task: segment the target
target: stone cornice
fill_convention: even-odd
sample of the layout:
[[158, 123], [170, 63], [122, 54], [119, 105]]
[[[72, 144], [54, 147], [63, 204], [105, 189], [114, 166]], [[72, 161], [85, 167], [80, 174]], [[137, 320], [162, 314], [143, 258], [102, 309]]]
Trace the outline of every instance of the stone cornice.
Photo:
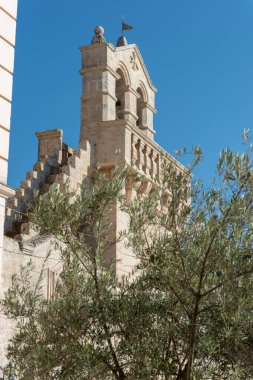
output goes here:
[[108, 47], [110, 50], [115, 51], [115, 47], [110, 43], [105, 42], [101, 42], [101, 43], [92, 44], [88, 45], [84, 45], [79, 48], [80, 51], [82, 52], [88, 50], [93, 50], [98, 49], [102, 47]]
[[124, 110], [123, 112], [124, 114], [132, 116], [136, 121], [138, 120], [138, 116], [130, 110]]
[[38, 132], [35, 133], [36, 137], [38, 137], [40, 139], [48, 138], [48, 137], [52, 138], [57, 137], [62, 137], [63, 133], [63, 130], [59, 129], [53, 129], [55, 130], [50, 130], [46, 131]]
[[127, 120], [123, 119], [119, 119], [115, 120], [105, 121], [93, 122], [89, 123], [88, 127], [92, 127], [90, 128], [97, 127], [104, 127], [106, 128], [112, 126], [121, 127], [125, 126], [126, 127], [131, 127], [132, 124]]
[[103, 46], [107, 46], [107, 43], [105, 42], [101, 42], [101, 43], [86, 45], [82, 45], [84, 46], [79, 47], [79, 50], [82, 52], [88, 50], [94, 50], [102, 47]]
[[102, 91], [102, 95], [109, 95], [116, 103], [117, 99], [113, 94], [112, 94], [108, 91]]
[[146, 107], [150, 110], [155, 114], [157, 113], [157, 110], [153, 107], [149, 104], [151, 103], [145, 102], [144, 103], [144, 107]]
[[117, 99], [113, 94], [108, 91], [101, 91], [101, 92], [93, 94], [84, 94], [81, 96], [81, 100], [84, 101], [86, 100], [84, 99], [97, 98], [101, 98], [101, 95], [107, 95], [111, 97], [116, 103]]
[[128, 91], [134, 95], [135, 95], [137, 99], [141, 97], [141, 95], [130, 85], [129, 85], [125, 87], [126, 89], [126, 91]]
[[[136, 122], [138, 120], [138, 116], [133, 112], [130, 110], [122, 110], [117, 112], [119, 112], [119, 114], [124, 115], [129, 115], [133, 117]], [[125, 120], [125, 118], [123, 119], [119, 119], [121, 120]]]
[[2, 197], [6, 199], [10, 197], [15, 195], [15, 190], [5, 184], [4, 184], [0, 182], [0, 197]]
[[79, 71], [81, 75], [85, 74], [85, 73], [89, 72], [102, 71], [100, 72], [108, 71], [114, 76], [116, 80], [120, 79], [120, 77], [110, 66], [106, 65], [101, 65], [97, 66], [93, 65], [95, 66], [88, 66], [84, 67]]
[[139, 126], [137, 127], [143, 131], [149, 131], [153, 136], [157, 133], [155, 131], [147, 126]]
[[[129, 85], [125, 87], [127, 91], [128, 91], [134, 95], [135, 95], [138, 100], [139, 98], [140, 100], [141, 96], [131, 85]], [[143, 102], [144, 107], [146, 107], [154, 113], [154, 114], [157, 113], [157, 110], [153, 107], [146, 101]]]

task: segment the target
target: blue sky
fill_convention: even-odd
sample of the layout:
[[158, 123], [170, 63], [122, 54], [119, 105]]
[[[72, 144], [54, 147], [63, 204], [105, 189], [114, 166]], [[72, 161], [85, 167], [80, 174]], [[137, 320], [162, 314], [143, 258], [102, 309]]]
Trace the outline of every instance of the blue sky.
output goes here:
[[199, 144], [204, 150], [204, 160], [198, 173], [208, 180], [215, 174], [215, 162], [221, 149], [227, 145], [236, 150], [241, 149], [240, 138], [243, 128], [252, 129], [253, 119], [253, 0], [247, 0], [109, 0], [105, 1], [61, 0], [19, 0], [14, 81], [9, 170], [9, 186], [19, 187], [19, 183], [37, 160], [37, 144], [35, 132], [49, 129], [62, 128], [64, 132], [64, 142], [76, 148], [78, 143], [80, 111], [81, 79], [79, 72], [81, 63], [79, 47], [90, 43], [95, 25], [99, 24], [104, 26], [107, 41], [115, 44], [120, 34], [121, 15], [125, 15], [125, 21], [134, 26], [134, 30], [127, 32], [128, 43], [136, 43], [139, 47], [153, 82], [158, 89], [156, 100], [157, 114], [155, 118], [156, 141], [171, 153], [180, 148]]

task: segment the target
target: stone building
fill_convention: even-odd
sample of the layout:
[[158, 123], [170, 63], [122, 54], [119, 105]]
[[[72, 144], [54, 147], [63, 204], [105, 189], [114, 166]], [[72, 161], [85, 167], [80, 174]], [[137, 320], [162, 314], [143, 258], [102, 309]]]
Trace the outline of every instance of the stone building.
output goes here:
[[[6, 199], [16, 193], [13, 190], [7, 186], [8, 161], [9, 151], [9, 144], [10, 126], [11, 114], [12, 92], [15, 45], [16, 29], [17, 7], [17, 0], [0, 0], [0, 281], [2, 276], [3, 238], [4, 229], [5, 207]], [[5, 322], [1, 317], [0, 322], [0, 328], [5, 326]], [[3, 291], [2, 283], [0, 282], [0, 297], [2, 297]], [[0, 361], [3, 357], [1, 353], [3, 351], [1, 343], [0, 344]]]
[[[8, 199], [6, 211], [1, 283], [2, 291], [8, 287], [11, 273], [17, 271], [21, 263], [32, 257], [38, 267], [42, 265], [45, 255], [50, 245], [50, 241], [39, 236], [31, 229], [24, 215], [27, 209], [27, 205], [32, 198], [34, 190], [38, 189], [42, 194], [48, 191], [54, 183], [62, 190], [67, 180], [71, 188], [77, 191], [90, 174], [97, 163], [110, 175], [117, 166], [129, 168], [131, 175], [141, 174], [143, 179], [137, 184], [130, 179], [126, 186], [126, 193], [130, 199], [139, 194], [147, 195], [161, 179], [161, 161], [162, 157], [173, 163], [178, 171], [184, 170], [183, 166], [154, 142], [155, 132], [153, 126], [153, 119], [155, 112], [155, 99], [156, 89], [152, 83], [138, 47], [134, 44], [128, 45], [125, 37], [120, 37], [116, 47], [106, 41], [104, 36], [102, 27], [96, 27], [94, 36], [90, 45], [80, 47], [82, 61], [80, 73], [82, 78], [81, 111], [80, 139], [78, 149], [74, 150], [64, 143], [62, 130], [58, 129], [36, 133], [39, 142], [38, 153], [38, 161], [27, 174], [20, 187], [15, 192], [14, 196]], [[127, 249], [122, 242], [118, 242], [108, 253], [109, 258], [116, 258], [116, 268], [119, 275], [131, 270], [138, 261], [131, 255], [127, 255]], [[46, 275], [44, 281], [46, 296], [50, 297], [57, 276], [60, 270], [56, 257], [52, 254], [46, 265]], [[113, 233], [116, 237], [121, 230], [127, 228], [128, 219], [116, 205], [113, 211]], [[4, 347], [8, 338], [11, 334], [11, 325], [9, 321], [2, 318], [0, 328], [1, 335], [0, 344], [0, 364], [4, 363]]]
[[7, 197], [14, 195], [14, 191], [7, 186], [8, 159], [9, 153], [9, 143], [10, 125], [11, 113], [12, 91], [14, 64], [15, 40], [16, 32], [17, 0], [0, 0], [0, 274], [1, 272], [3, 241], [3, 232], [5, 209], [5, 201]]

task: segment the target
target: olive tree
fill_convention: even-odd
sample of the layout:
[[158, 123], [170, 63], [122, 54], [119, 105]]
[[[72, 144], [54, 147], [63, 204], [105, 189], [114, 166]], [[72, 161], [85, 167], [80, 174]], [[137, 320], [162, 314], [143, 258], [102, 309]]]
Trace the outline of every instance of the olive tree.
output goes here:
[[[216, 176], [211, 186], [206, 187], [203, 181], [195, 178], [194, 172], [201, 159], [201, 152], [199, 148], [193, 150], [193, 160], [185, 171], [178, 172], [173, 164], [164, 163], [162, 182], [154, 184], [153, 190], [148, 196], [137, 197], [130, 202], [125, 199], [123, 190], [129, 173], [125, 170], [116, 170], [110, 181], [98, 172], [92, 186], [88, 192], [84, 190], [78, 195], [67, 191], [62, 193], [55, 189], [43, 197], [37, 196], [30, 217], [42, 233], [50, 233], [57, 243], [63, 265], [59, 286], [52, 299], [46, 301], [41, 294], [40, 280], [34, 288], [31, 280], [33, 268], [31, 264], [21, 269], [21, 273], [13, 276], [12, 285], [6, 293], [2, 305], [7, 316], [16, 320], [16, 331], [8, 346], [8, 357], [20, 379], [157, 379], [195, 380], [200, 379], [253, 379], [252, 351], [253, 347], [253, 219], [253, 186], [252, 151], [247, 130], [243, 135], [244, 153], [234, 153], [228, 148], [222, 151], [218, 160]], [[105, 265], [104, 256], [109, 247], [117, 242], [111, 240], [111, 210], [116, 201], [129, 217], [129, 227], [116, 238], [125, 240], [130, 252], [140, 260], [131, 276], [116, 276], [114, 262]]]

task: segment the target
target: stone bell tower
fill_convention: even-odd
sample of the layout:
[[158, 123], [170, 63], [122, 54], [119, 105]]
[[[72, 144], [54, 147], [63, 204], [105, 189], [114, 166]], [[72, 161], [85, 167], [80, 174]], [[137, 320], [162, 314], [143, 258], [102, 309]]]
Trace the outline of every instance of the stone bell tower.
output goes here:
[[[138, 48], [135, 44], [128, 45], [124, 36], [120, 37], [116, 47], [106, 42], [102, 27], [96, 27], [94, 36], [90, 45], [81, 47], [82, 67], [80, 72], [82, 76], [81, 121], [79, 147], [75, 150], [63, 142], [63, 130], [57, 129], [35, 133], [39, 140], [38, 161], [26, 175], [19, 188], [13, 191], [13, 196], [8, 199], [5, 211], [5, 235], [0, 242], [0, 269], [2, 264], [0, 294], [9, 288], [11, 275], [17, 272], [19, 267], [32, 258], [36, 269], [34, 273], [36, 279], [37, 273], [44, 273], [43, 286], [45, 297], [52, 298], [57, 278], [61, 271], [62, 261], [58, 262], [59, 256], [52, 246], [52, 238], [40, 235], [28, 218], [29, 206], [33, 200], [35, 190], [42, 195], [47, 193], [53, 186], [64, 192], [66, 188], [78, 193], [85, 186], [89, 187], [93, 177], [94, 168], [98, 164], [109, 180], [117, 167], [128, 168], [129, 174], [123, 190], [128, 200], [147, 196], [159, 186], [163, 173], [163, 162], [166, 161], [172, 164], [178, 172], [186, 170], [181, 164], [154, 142], [153, 117], [155, 113], [155, 96], [156, 90], [152, 83]], [[124, 241], [116, 240], [120, 232], [128, 228], [128, 217], [115, 201], [111, 208], [111, 226], [109, 232], [112, 244], [105, 254], [105, 263], [113, 262], [117, 275], [131, 274], [139, 261]], [[0, 314], [0, 364], [5, 365], [4, 352], [8, 339], [12, 336], [13, 326]], [[52, 250], [52, 260], [44, 260], [45, 253]], [[2, 187], [5, 198], [8, 194], [5, 185], [0, 183], [0, 197]], [[161, 197], [169, 195], [166, 189]]]
[[[139, 184], [139, 189], [135, 188], [130, 178], [126, 186], [127, 195], [131, 198], [140, 193], [151, 189], [159, 175], [159, 156], [157, 147], [154, 141], [153, 117], [155, 113], [155, 96], [156, 90], [151, 81], [147, 70], [138, 48], [135, 44], [128, 45], [125, 38], [120, 38], [116, 47], [106, 41], [103, 35], [104, 31], [99, 25], [95, 30], [95, 35], [92, 39], [91, 44], [80, 48], [82, 56], [82, 68], [80, 72], [82, 77], [81, 115], [80, 148], [86, 145], [87, 139], [94, 148], [94, 159], [110, 177], [117, 166], [127, 167], [134, 177], [138, 173], [145, 174], [146, 180]], [[136, 264], [136, 259], [126, 247], [123, 242], [113, 245], [107, 253], [107, 259], [116, 261], [116, 270], [119, 275], [132, 270]], [[114, 240], [120, 231], [127, 228], [128, 222], [127, 216], [121, 211], [116, 203], [112, 213], [112, 240]]]
[[[182, 166], [172, 157], [161, 149], [154, 141], [153, 117], [155, 113], [155, 97], [156, 89], [152, 83], [138, 47], [134, 44], [128, 45], [125, 37], [120, 37], [116, 47], [106, 41], [103, 35], [104, 31], [101, 26], [97, 26], [90, 45], [81, 47], [82, 61], [82, 68], [80, 72], [82, 76], [81, 116], [81, 125], [79, 147], [85, 147], [87, 139], [94, 149], [95, 162], [99, 163], [100, 167], [110, 176], [117, 167], [127, 167], [131, 174], [125, 189], [127, 197], [131, 199], [137, 196], [145, 196], [156, 187], [160, 180], [161, 174], [161, 161], [165, 158], [174, 162], [179, 170], [184, 170]], [[136, 264], [136, 259], [124, 245], [124, 242], [119, 242], [108, 251], [108, 259], [115, 260], [118, 273], [130, 272]], [[115, 204], [112, 217], [113, 224], [112, 237], [116, 237], [120, 231], [127, 228], [128, 219]], [[143, 179], [137, 183], [133, 180], [139, 173]]]
[[152, 139], [154, 135], [153, 124], [153, 116], [156, 111], [154, 107], [156, 89], [152, 83], [138, 48], [135, 44], [115, 47], [111, 44], [107, 43], [103, 35], [104, 29], [99, 26], [95, 28], [95, 34], [90, 45], [81, 47], [82, 59], [82, 67], [81, 71], [82, 79], [82, 96], [81, 123], [80, 146], [85, 139], [89, 139], [93, 134], [93, 130], [98, 123], [107, 122], [103, 125], [116, 125], [119, 120], [124, 120], [126, 124], [136, 127], [143, 131], [145, 135]]

